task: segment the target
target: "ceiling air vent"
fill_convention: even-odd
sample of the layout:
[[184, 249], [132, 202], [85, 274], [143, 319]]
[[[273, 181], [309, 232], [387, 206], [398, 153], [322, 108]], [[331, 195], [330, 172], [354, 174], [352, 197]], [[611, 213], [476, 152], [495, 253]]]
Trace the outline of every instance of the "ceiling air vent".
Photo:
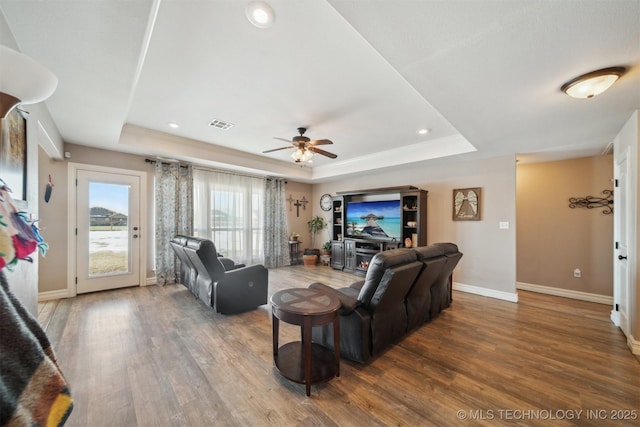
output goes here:
[[223, 130], [227, 130], [234, 126], [232, 123], [227, 122], [217, 119], [213, 119], [209, 124], [209, 126]]

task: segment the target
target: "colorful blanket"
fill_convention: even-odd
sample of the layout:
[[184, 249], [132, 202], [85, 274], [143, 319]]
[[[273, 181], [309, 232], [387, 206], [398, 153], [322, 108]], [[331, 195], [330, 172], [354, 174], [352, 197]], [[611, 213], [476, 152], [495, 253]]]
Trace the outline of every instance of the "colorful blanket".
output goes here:
[[46, 335], [36, 320], [10, 291], [4, 273], [0, 272], [0, 425], [17, 426], [62, 426], [71, 412], [73, 404], [67, 385], [58, 365], [52, 348]]

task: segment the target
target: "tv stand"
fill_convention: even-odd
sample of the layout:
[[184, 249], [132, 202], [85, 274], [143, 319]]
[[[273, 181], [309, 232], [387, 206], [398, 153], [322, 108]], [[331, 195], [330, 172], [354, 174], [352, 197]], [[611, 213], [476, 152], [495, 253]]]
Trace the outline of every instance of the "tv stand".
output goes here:
[[393, 240], [385, 241], [379, 240], [355, 238], [345, 238], [344, 243], [345, 247], [349, 247], [351, 250], [345, 250], [345, 258], [343, 271], [359, 274], [366, 274], [370, 262], [375, 254], [387, 250], [398, 248], [398, 240]]
[[[332, 200], [331, 232], [332, 236], [332, 254], [331, 265], [334, 269], [338, 269], [357, 274], [365, 274], [371, 259], [376, 253], [400, 247], [408, 247], [423, 246], [427, 244], [427, 191], [411, 186], [402, 186], [358, 191], [340, 192]], [[354, 231], [354, 227], [347, 222], [355, 215], [349, 215], [349, 208], [358, 209], [354, 206], [363, 201], [393, 201], [393, 206], [397, 206], [397, 213], [393, 209], [390, 216], [397, 220], [394, 232], [381, 236], [366, 234], [369, 230], [360, 228]]]

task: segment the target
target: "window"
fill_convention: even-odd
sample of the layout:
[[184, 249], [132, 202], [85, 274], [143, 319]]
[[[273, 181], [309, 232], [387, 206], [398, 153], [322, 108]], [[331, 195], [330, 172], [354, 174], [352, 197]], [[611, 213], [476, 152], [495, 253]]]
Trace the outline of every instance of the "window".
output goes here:
[[249, 264], [262, 263], [264, 259], [264, 208], [265, 186], [264, 179], [227, 173], [199, 170], [194, 170], [194, 235], [210, 239], [215, 243], [218, 252], [238, 262]]

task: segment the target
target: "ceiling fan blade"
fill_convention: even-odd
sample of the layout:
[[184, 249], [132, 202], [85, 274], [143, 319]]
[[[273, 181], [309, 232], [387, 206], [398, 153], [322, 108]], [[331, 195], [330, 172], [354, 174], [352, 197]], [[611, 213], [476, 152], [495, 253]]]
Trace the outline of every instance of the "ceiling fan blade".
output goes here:
[[326, 151], [315, 147], [314, 146], [311, 146], [307, 147], [308, 150], [328, 157], [333, 159], [337, 158], [337, 155]]
[[326, 139], [323, 139], [319, 140], [310, 141], [309, 144], [309, 145], [313, 146], [322, 145], [329, 145], [334, 143], [330, 140]]
[[264, 153], [268, 153], [285, 149], [290, 149], [295, 147], [292, 146], [288, 146], [286, 147], [282, 147], [268, 150], [261, 152]]
[[273, 139], [275, 139], [283, 141], [290, 143], [293, 142], [289, 139], [281, 138], [277, 137], [273, 137]]

